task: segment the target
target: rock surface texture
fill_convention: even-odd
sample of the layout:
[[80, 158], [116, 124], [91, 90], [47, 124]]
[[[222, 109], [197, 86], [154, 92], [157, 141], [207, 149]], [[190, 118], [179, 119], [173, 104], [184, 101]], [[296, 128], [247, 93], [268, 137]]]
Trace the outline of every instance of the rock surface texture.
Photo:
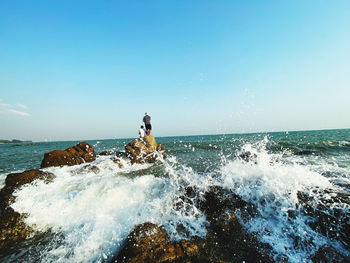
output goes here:
[[46, 172], [35, 169], [34, 170], [30, 170], [20, 173], [14, 173], [8, 175], [5, 181], [5, 186], [1, 189], [0, 194], [0, 209], [1, 213], [0, 220], [0, 251], [8, 249], [8, 247], [15, 243], [23, 240], [27, 238], [33, 232], [32, 228], [26, 225], [23, 221], [25, 215], [22, 215], [14, 211], [10, 206], [10, 205], [15, 199], [13, 192], [17, 189], [38, 179], [44, 180], [46, 182], [50, 182], [54, 176], [50, 173]]
[[85, 162], [91, 162], [96, 160], [96, 155], [94, 150], [92, 146], [85, 142], [80, 142], [75, 146], [68, 148], [65, 150], [55, 150], [45, 154], [41, 164], [41, 168], [45, 168], [53, 166], [62, 166], [66, 165], [70, 166], [84, 163]]
[[[245, 202], [237, 198], [232, 204], [232, 196], [227, 196], [223, 188], [217, 187], [211, 187], [204, 195], [199, 207], [205, 214], [209, 222], [207, 229], [207, 234], [204, 239], [196, 236], [191, 237], [189, 240], [181, 240], [177, 242], [170, 242], [167, 234], [164, 228], [150, 223], [146, 223], [136, 226], [128, 236], [124, 246], [116, 257], [110, 262], [127, 263], [168, 263], [172, 262], [181, 263], [223, 263], [228, 262], [232, 263], [241, 262], [252, 263], [261, 262], [268, 263], [273, 262], [268, 255], [271, 249], [258, 242], [256, 238], [246, 233], [238, 219], [232, 211], [236, 208], [246, 206]], [[194, 189], [188, 189], [187, 194], [193, 193]], [[186, 201], [186, 196], [184, 196], [182, 201]]]
[[151, 223], [146, 223], [136, 226], [132, 232], [128, 236], [124, 247], [116, 257], [110, 262], [127, 263], [165, 263], [169, 262], [184, 263], [204, 263], [208, 262], [219, 263], [224, 263], [224, 261], [219, 260], [208, 257], [201, 254], [199, 246], [191, 241], [182, 240], [176, 243], [170, 243], [168, 236], [164, 228]]
[[0, 194], [0, 211], [2, 212], [9, 207], [9, 204], [14, 201], [13, 192], [17, 189], [26, 184], [33, 182], [33, 181], [38, 179], [42, 179], [46, 181], [50, 181], [53, 177], [53, 174], [36, 169], [25, 171], [21, 173], [16, 173], [8, 174], [6, 179], [5, 182], [5, 186], [1, 189]]
[[144, 136], [146, 137], [139, 138], [132, 141], [128, 144], [127, 144], [125, 148], [127, 156], [127, 157], [131, 159], [132, 163], [146, 163], [144, 162], [150, 163], [154, 162], [159, 158], [163, 158], [165, 157], [165, 153], [164, 146], [160, 144], [158, 145], [154, 137], [152, 136]]

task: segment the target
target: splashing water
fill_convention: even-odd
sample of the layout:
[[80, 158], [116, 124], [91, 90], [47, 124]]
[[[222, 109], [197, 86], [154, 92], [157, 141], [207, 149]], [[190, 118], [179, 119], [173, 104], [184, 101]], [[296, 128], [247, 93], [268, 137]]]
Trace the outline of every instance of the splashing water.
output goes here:
[[[350, 184], [348, 159], [350, 159], [348, 140], [342, 137], [338, 140], [333, 136], [330, 143], [325, 144], [329, 149], [322, 148], [322, 154], [296, 155], [287, 147], [294, 143], [296, 148], [304, 150], [301, 145], [307, 145], [304, 133], [298, 137], [303, 142], [297, 145], [294, 132], [290, 132], [279, 139], [272, 136], [221, 137], [217, 136], [173, 138], [163, 142], [170, 156], [164, 161], [153, 164], [132, 164], [123, 161], [120, 167], [107, 156], [100, 156], [92, 163], [69, 167], [57, 167], [45, 169], [55, 175], [53, 181], [47, 184], [41, 181], [26, 185], [14, 193], [16, 200], [11, 206], [14, 210], [27, 215], [25, 222], [36, 230], [42, 232], [47, 237], [18, 253], [14, 261], [23, 260], [30, 262], [108, 262], [121, 248], [127, 236], [135, 225], [147, 222], [163, 225], [173, 241], [195, 236], [206, 237], [208, 222], [197, 204], [211, 186], [220, 186], [228, 192], [237, 195], [249, 205], [249, 209], [238, 209], [234, 211], [247, 231], [272, 248], [275, 262], [283, 262], [288, 258], [289, 262], [310, 262], [313, 255], [323, 246], [332, 246], [343, 255], [349, 256], [349, 243], [336, 235], [341, 220], [346, 221], [350, 214], [349, 203], [334, 198], [334, 194], [341, 190], [346, 192]], [[315, 226], [319, 214], [333, 216], [339, 221], [323, 232]], [[113, 143], [109, 146], [102, 140], [91, 144], [104, 150], [118, 150]], [[187, 199], [183, 198], [188, 188], [196, 190]], [[320, 142], [328, 142], [322, 136]], [[180, 225], [186, 231], [178, 231]], [[340, 152], [337, 156], [334, 147]], [[316, 212], [321, 205], [323, 210]]]
[[[254, 205], [255, 208], [254, 213], [247, 214], [247, 211], [239, 211], [238, 214], [246, 229], [251, 233], [256, 233], [261, 241], [270, 245], [275, 252], [275, 260], [282, 261], [284, 257], [288, 257], [289, 262], [311, 262], [308, 258], [316, 252], [322, 246], [329, 243], [344, 253], [348, 255], [346, 249], [342, 246], [340, 242], [332, 241], [320, 233], [316, 232], [310, 227], [309, 222], [313, 222], [313, 218], [304, 213], [300, 205], [300, 201], [298, 197], [299, 193], [304, 193], [313, 199], [316, 205], [319, 201], [319, 196], [312, 190], [317, 189], [327, 189], [334, 188], [327, 178], [314, 171], [310, 170], [307, 166], [303, 166], [299, 164], [294, 160], [284, 160], [282, 154], [274, 154], [266, 152], [267, 137], [262, 141], [255, 145], [247, 144], [242, 147], [242, 152], [249, 152], [254, 157], [249, 161], [238, 159], [227, 162], [219, 171], [222, 176], [222, 186], [231, 190], [247, 202]], [[345, 209], [349, 212], [348, 204]]]

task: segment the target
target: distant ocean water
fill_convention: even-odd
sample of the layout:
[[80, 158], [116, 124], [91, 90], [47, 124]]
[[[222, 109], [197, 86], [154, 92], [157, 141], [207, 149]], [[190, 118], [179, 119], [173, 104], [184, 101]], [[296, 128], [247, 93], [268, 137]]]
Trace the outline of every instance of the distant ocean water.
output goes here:
[[[165, 146], [168, 158], [154, 164], [139, 164], [120, 168], [112, 162], [108, 156], [99, 156], [94, 164], [99, 168], [98, 172], [84, 169], [87, 164], [70, 167], [54, 167], [45, 169], [57, 175], [49, 185], [41, 182], [25, 186], [15, 193], [16, 201], [11, 205], [16, 211], [27, 214], [26, 223], [45, 233], [50, 230], [49, 238], [44, 236], [40, 242], [15, 249], [7, 254], [0, 255], [0, 260], [10, 262], [26, 261], [31, 262], [107, 262], [120, 248], [129, 232], [136, 225], [147, 221], [164, 225], [172, 239], [189, 238], [176, 231], [177, 225], [184, 225], [190, 234], [205, 237], [206, 218], [192, 203], [176, 211], [174, 204], [181, 196], [186, 186], [196, 186], [199, 192], [204, 192], [208, 187], [217, 185], [233, 192], [257, 208], [253, 211], [236, 212], [247, 232], [256, 234], [259, 240], [270, 245], [276, 262], [284, 262], [286, 257], [291, 262], [310, 262], [313, 255], [322, 247], [332, 248], [343, 256], [350, 256], [349, 233], [344, 233], [344, 224], [350, 227], [350, 204], [346, 200], [334, 198], [336, 192], [346, 196], [350, 194], [350, 129], [332, 130], [226, 135], [216, 135], [155, 138]], [[79, 141], [43, 142], [17, 147], [6, 144], [0, 145], [0, 187], [3, 187], [6, 174], [40, 167], [44, 153], [57, 149], [64, 149], [74, 145]], [[97, 140], [87, 141], [97, 153], [107, 150], [120, 152], [131, 139]], [[334, 218], [326, 229], [315, 227], [313, 223], [322, 213]], [[318, 207], [314, 215], [309, 213], [309, 207]], [[250, 161], [243, 160], [249, 151]]]

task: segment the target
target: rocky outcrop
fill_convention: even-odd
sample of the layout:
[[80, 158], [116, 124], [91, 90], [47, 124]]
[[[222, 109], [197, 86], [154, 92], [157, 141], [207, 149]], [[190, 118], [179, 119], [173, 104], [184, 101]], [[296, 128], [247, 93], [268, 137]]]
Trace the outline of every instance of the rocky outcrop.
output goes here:
[[31, 227], [27, 226], [23, 221], [25, 215], [22, 215], [14, 211], [6, 211], [1, 214], [0, 220], [0, 251], [5, 250], [11, 245], [20, 241], [24, 240], [31, 235], [35, 231]]
[[[273, 262], [269, 256], [272, 248], [262, 245], [254, 236], [247, 234], [233, 211], [247, 206], [247, 203], [242, 200], [237, 196], [233, 195], [222, 188], [217, 186], [209, 188], [203, 196], [202, 200], [197, 205], [205, 214], [209, 222], [207, 229], [207, 235], [204, 239], [196, 236], [192, 237], [188, 240], [181, 240], [175, 243], [170, 242], [166, 232], [163, 227], [155, 225], [151, 223], [146, 223], [136, 226], [127, 238], [125, 245], [118, 255], [111, 262], [133, 263], [135, 262], [144, 263], [166, 263], [170, 262], [183, 263], [207, 263], [211, 262], [222, 263], [229, 262], [233, 263], [244, 262]], [[180, 198], [183, 202], [191, 202], [190, 196], [194, 195], [196, 189], [190, 187], [186, 189], [186, 195]], [[185, 228], [182, 231], [180, 225], [178, 231], [186, 232]], [[185, 197], [189, 194], [189, 198]]]
[[0, 210], [1, 212], [8, 208], [9, 205], [14, 201], [13, 192], [17, 189], [24, 185], [32, 182], [35, 180], [40, 179], [44, 180], [48, 183], [54, 177], [53, 174], [36, 169], [25, 171], [21, 173], [14, 173], [7, 175], [7, 177], [5, 181], [5, 186], [1, 189], [0, 194]]
[[96, 155], [93, 147], [88, 144], [89, 143], [81, 142], [75, 146], [68, 148], [65, 150], [55, 150], [45, 154], [41, 164], [41, 168], [44, 168], [54, 166], [62, 166], [66, 165], [70, 166], [84, 163], [85, 162], [91, 162], [96, 160]]
[[204, 212], [210, 224], [207, 236], [202, 246], [203, 254], [214, 258], [218, 258], [225, 261], [230, 262], [273, 262], [269, 256], [271, 249], [258, 241], [254, 236], [247, 233], [240, 223], [234, 212], [237, 209], [245, 209], [250, 205], [231, 192], [227, 192], [221, 187], [216, 186], [208, 189], [199, 205], [201, 210]]
[[24, 185], [31, 183], [36, 180], [40, 179], [46, 182], [50, 182], [53, 178], [53, 174], [35, 169], [34, 170], [30, 170], [20, 173], [14, 173], [8, 175], [5, 181], [5, 186], [1, 189], [0, 194], [0, 207], [1, 211], [0, 222], [0, 250], [4, 249], [14, 243], [26, 239], [32, 232], [33, 234], [33, 229], [25, 224], [23, 220], [25, 216], [18, 213], [13, 210], [10, 205], [15, 199], [13, 192], [18, 189]]
[[162, 157], [164, 158], [165, 157], [165, 153], [164, 146], [160, 144], [158, 145], [154, 137], [152, 136], [144, 136], [146, 137], [139, 138], [132, 141], [128, 144], [127, 144], [125, 148], [127, 156], [127, 157], [131, 159], [132, 163], [146, 163], [144, 162], [150, 163], [155, 162], [158, 158]]
[[199, 247], [194, 242], [183, 240], [176, 243], [170, 243], [168, 240], [168, 236], [164, 228], [151, 223], [145, 223], [135, 227], [133, 231], [128, 236], [124, 247], [117, 256], [110, 262], [127, 263], [165, 263], [169, 262], [184, 263], [192, 263], [190, 262], [203, 263], [209, 262], [216, 263], [223, 263], [225, 262], [201, 255]]
[[[343, 244], [346, 249], [350, 251], [350, 210], [339, 209], [339, 204], [346, 205], [350, 205], [350, 193], [346, 191], [338, 189], [314, 189], [313, 194], [317, 194], [318, 200], [322, 200], [322, 202], [315, 202], [313, 195], [306, 192], [299, 192], [297, 193], [300, 209], [306, 215], [311, 216], [315, 219], [307, 222], [310, 227], [316, 231], [321, 233], [326, 236]], [[328, 249], [323, 249], [321, 254], [326, 254], [326, 251], [331, 251]], [[329, 211], [329, 207], [334, 207], [331, 211]]]

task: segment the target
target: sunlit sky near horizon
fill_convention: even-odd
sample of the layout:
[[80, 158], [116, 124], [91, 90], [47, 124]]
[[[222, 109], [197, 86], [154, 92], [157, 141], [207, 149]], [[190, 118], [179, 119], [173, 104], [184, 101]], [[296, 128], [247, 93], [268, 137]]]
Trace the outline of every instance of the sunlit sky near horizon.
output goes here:
[[135, 137], [145, 111], [152, 116], [153, 135], [160, 136], [300, 130], [319, 129], [350, 128], [350, 1], [112, 1], [69, 1], [65, 0], [9, 1], [0, 2], [0, 139], [47, 140], [74, 140]]

